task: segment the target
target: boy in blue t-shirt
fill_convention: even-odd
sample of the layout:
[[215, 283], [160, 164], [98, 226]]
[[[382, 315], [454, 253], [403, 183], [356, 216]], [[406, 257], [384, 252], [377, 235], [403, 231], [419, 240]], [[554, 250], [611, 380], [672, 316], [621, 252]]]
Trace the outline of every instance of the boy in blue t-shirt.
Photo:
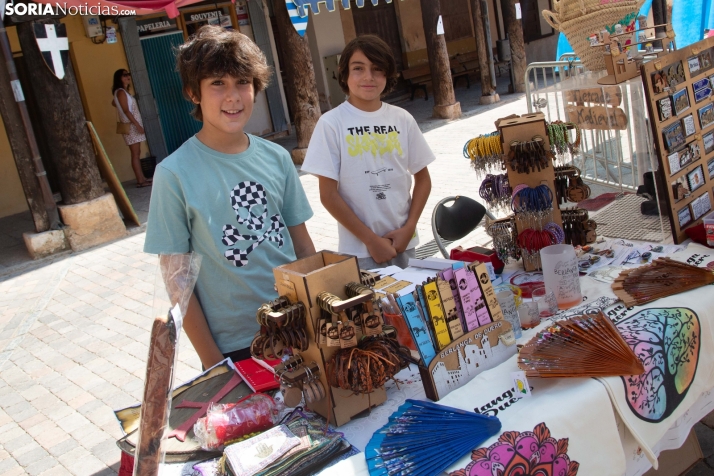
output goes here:
[[260, 305], [276, 297], [272, 268], [316, 252], [305, 225], [312, 212], [290, 157], [284, 148], [243, 131], [251, 115], [256, 94], [266, 87], [271, 72], [260, 49], [246, 35], [207, 25], [178, 49], [177, 63], [186, 96], [195, 104], [194, 117], [203, 123], [202, 129], [156, 167], [144, 251], [149, 253], [166, 254], [194, 252], [202, 255], [202, 264], [194, 292], [187, 309], [183, 326], [206, 369], [228, 356], [235, 361], [250, 357], [249, 346], [258, 327], [255, 316]]

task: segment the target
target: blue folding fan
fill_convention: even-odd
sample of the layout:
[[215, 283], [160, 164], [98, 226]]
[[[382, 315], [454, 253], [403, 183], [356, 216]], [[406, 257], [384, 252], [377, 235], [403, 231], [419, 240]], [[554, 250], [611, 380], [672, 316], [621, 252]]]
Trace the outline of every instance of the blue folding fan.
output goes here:
[[498, 418], [474, 413], [429, 402], [419, 401], [409, 399], [391, 415], [387, 424], [373, 435], [365, 450], [365, 455], [370, 475], [426, 475], [431, 476], [439, 473], [501, 430], [501, 424]]

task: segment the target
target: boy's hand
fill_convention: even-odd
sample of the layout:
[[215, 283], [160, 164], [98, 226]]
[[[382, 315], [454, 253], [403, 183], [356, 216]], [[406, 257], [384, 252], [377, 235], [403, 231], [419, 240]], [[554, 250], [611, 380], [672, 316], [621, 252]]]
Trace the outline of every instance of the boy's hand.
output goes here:
[[405, 251], [414, 234], [414, 229], [405, 225], [404, 227], [392, 231], [384, 235], [384, 239], [385, 238], [392, 240], [393, 246], [397, 253], [401, 253]]
[[396, 257], [397, 252], [390, 239], [383, 237], [378, 237], [367, 245], [366, 243], [370, 255], [376, 263], [380, 264]]

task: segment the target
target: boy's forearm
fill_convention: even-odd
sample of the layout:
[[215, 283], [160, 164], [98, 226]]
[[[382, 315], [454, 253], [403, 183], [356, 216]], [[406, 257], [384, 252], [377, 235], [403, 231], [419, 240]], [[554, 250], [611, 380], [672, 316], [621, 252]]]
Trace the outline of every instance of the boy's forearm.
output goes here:
[[223, 355], [219, 349], [210, 331], [205, 316], [196, 296], [192, 293], [183, 323], [183, 328], [197, 353], [205, 369], [209, 368], [224, 359]]
[[415, 180], [415, 184], [410, 207], [406, 224], [404, 225], [416, 230], [416, 228], [420, 217], [424, 209], [431, 190], [431, 179], [427, 167], [425, 167], [414, 175]]
[[316, 252], [313, 242], [307, 230], [306, 224], [302, 222], [302, 224], [287, 228], [292, 240], [295, 253], [298, 259], [315, 254]]

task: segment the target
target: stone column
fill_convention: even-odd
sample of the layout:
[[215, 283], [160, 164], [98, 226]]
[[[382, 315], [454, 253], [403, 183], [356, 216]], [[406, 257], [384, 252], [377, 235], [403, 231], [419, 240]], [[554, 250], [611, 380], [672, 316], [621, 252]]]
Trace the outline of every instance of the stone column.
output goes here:
[[525, 81], [524, 77], [527, 66], [524, 41], [523, 35], [522, 20], [516, 18], [515, 4], [521, 0], [502, 0], [502, 13], [506, 32], [510, 41], [511, 55], [511, 62], [513, 70], [515, 92], [521, 93], [525, 92]]
[[297, 147], [291, 151], [293, 162], [298, 165], [303, 163], [311, 135], [321, 114], [314, 70], [308, 43], [306, 38], [300, 36], [292, 25], [284, 0], [274, 0], [273, 6], [277, 25], [277, 33], [283, 48], [285, 64], [281, 65], [287, 74], [288, 80], [285, 85], [287, 92], [287, 98], [293, 113], [297, 139]]
[[432, 80], [434, 101], [433, 116], [437, 118], [452, 119], [460, 117], [461, 113], [460, 103], [455, 100], [449, 57], [444, 36], [436, 34], [437, 25], [440, 14], [440, 5], [439, 0], [421, 0], [422, 17]]

